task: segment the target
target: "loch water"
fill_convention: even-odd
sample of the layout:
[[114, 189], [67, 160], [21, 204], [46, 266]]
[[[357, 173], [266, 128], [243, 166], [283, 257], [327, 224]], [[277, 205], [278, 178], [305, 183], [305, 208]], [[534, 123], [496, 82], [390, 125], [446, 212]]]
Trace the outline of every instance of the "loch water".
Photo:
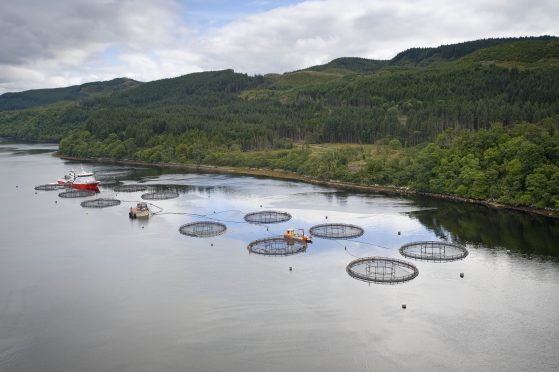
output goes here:
[[[54, 155], [56, 145], [0, 143], [0, 371], [135, 371], [473, 371], [492, 370], [523, 371], [559, 371], [559, 221], [537, 215], [433, 199], [350, 192], [302, 183], [262, 178], [212, 174], [179, 173], [171, 170], [63, 161]], [[151, 202], [162, 212], [144, 221], [128, 219], [128, 210], [140, 200], [141, 193], [116, 192], [109, 182], [96, 197], [117, 198], [123, 202], [118, 206], [100, 209], [81, 208], [82, 199], [61, 199], [56, 191], [35, 191], [34, 186], [51, 182], [71, 170], [83, 167], [103, 180], [125, 184], [170, 185], [180, 193], [178, 198]], [[465, 259], [446, 263], [413, 261], [420, 273], [414, 280], [396, 285], [371, 284], [353, 279], [346, 273], [346, 265], [357, 257], [378, 256], [403, 259], [398, 250], [402, 244], [425, 240], [445, 240], [463, 244], [470, 253]], [[247, 246], [253, 240], [280, 234], [288, 227], [308, 229], [320, 223], [349, 223], [363, 227], [365, 235], [351, 240], [315, 239], [305, 252], [291, 256], [273, 257], [248, 253]], [[180, 225], [201, 220], [220, 221], [228, 227], [224, 235], [207, 238], [193, 238], [179, 234]], [[246, 224], [244, 214], [261, 210], [279, 210], [292, 214], [290, 222], [265, 225]]]

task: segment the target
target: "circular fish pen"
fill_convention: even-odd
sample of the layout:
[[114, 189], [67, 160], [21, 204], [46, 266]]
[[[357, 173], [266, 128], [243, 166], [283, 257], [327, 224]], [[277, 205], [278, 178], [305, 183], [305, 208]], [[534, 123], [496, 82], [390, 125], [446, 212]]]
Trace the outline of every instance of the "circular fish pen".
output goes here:
[[293, 217], [289, 213], [285, 212], [277, 211], [259, 211], [257, 212], [248, 213], [244, 217], [245, 221], [251, 223], [260, 224], [264, 224], [279, 223], [288, 221]]
[[217, 222], [209, 221], [202, 221], [190, 223], [183, 225], [178, 229], [181, 234], [193, 237], [210, 237], [219, 235], [224, 234], [227, 228], [225, 224]]
[[55, 184], [42, 184], [44, 185], [39, 185], [34, 187], [35, 190], [42, 191], [48, 191], [59, 190], [65, 187], [63, 185]]
[[158, 191], [156, 192], [152, 192], [144, 194], [141, 195], [141, 198], [145, 200], [164, 200], [171, 199], [179, 197], [179, 193], [172, 191]]
[[411, 263], [397, 259], [381, 257], [365, 257], [353, 261], [348, 264], [346, 268], [347, 273], [352, 277], [359, 280], [369, 282], [389, 284], [393, 284], [405, 282], [413, 279], [418, 276], [419, 272], [416, 266]]
[[119, 185], [115, 187], [114, 186], [114, 191], [117, 192], [139, 192], [148, 190], [146, 185], [134, 184], [128, 184], [126, 185]]
[[347, 224], [319, 224], [321, 225], [316, 225], [310, 228], [310, 234], [314, 236], [319, 238], [330, 239], [349, 239], [356, 238], [364, 234], [364, 230], [360, 227], [355, 225]]
[[109, 199], [99, 198], [97, 199], [84, 201], [80, 203], [81, 206], [85, 208], [104, 208], [109, 207], [116, 206], [121, 204], [121, 201], [117, 199]]
[[76, 198], [87, 197], [95, 195], [97, 193], [94, 191], [88, 190], [84, 190], [74, 189], [73, 190], [65, 191], [58, 194], [59, 197], [64, 198]]
[[442, 262], [464, 259], [469, 253], [467, 249], [460, 245], [442, 241], [420, 241], [404, 244], [400, 249], [400, 254], [406, 257], [420, 260]]
[[307, 246], [304, 242], [295, 240], [287, 240], [282, 237], [273, 237], [256, 240], [250, 243], [247, 248], [250, 253], [273, 256], [285, 256], [297, 254], [306, 251]]
[[118, 186], [121, 185], [122, 182], [115, 179], [107, 179], [105, 180], [100, 180], [99, 185], [99, 186], [108, 187], [113, 187], [113, 188]]

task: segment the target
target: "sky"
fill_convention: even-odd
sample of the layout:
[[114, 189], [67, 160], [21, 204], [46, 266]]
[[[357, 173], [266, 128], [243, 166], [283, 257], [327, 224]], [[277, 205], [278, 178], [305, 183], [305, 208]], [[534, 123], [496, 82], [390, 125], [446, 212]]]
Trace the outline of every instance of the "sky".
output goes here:
[[0, 93], [40, 88], [60, 87], [122, 77], [145, 81], [178, 76], [193, 72], [231, 68], [238, 72], [251, 74], [282, 73], [328, 62], [334, 58], [351, 56], [375, 59], [390, 59], [399, 52], [412, 47], [434, 47], [445, 44], [495, 37], [559, 35], [559, 0], [553, 0], [316, 0], [307, 1], [287, 0], [251, 0], [245, 1], [205, 0], [1, 0], [0, 5]]

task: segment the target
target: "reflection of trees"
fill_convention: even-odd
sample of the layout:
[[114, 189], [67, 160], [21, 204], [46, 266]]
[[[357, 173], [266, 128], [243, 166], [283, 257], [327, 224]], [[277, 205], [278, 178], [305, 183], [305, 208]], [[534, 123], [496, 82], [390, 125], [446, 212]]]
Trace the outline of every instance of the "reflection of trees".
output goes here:
[[321, 194], [327, 199], [329, 203], [334, 203], [334, 202], [338, 205], [346, 205], [348, 201], [348, 197], [349, 193], [348, 192], [340, 191], [336, 191], [332, 192], [322, 192]]
[[[232, 186], [205, 186], [181, 184], [150, 184], [146, 184], [150, 191], [160, 192], [167, 191], [175, 192], [180, 194], [195, 193], [210, 195], [216, 192], [219, 192], [226, 195], [233, 195], [238, 193]], [[120, 172], [122, 176], [117, 173], [117, 177], [112, 177], [118, 180], [131, 180], [144, 181], [152, 179], [157, 180], [162, 176], [168, 174], [177, 174], [177, 170], [164, 168], [151, 167], [141, 168], [129, 168], [119, 167], [112, 171]]]
[[516, 252], [529, 253], [551, 256], [559, 256], [559, 220], [537, 215], [502, 209], [494, 209], [478, 205], [460, 203], [421, 198], [414, 198], [420, 208], [433, 208], [408, 213], [414, 218], [437, 234], [441, 238], [450, 234], [453, 240], [457, 242], [479, 244], [491, 248], [502, 247]]

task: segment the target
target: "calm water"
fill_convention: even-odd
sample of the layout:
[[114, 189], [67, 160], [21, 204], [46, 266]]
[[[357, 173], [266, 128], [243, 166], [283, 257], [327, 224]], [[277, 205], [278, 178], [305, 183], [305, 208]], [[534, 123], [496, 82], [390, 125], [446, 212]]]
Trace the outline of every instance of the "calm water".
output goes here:
[[[34, 192], [35, 185], [51, 182], [79, 164], [69, 163], [52, 156], [55, 146], [0, 144], [0, 204], [2, 211], [0, 258], [0, 371], [322, 371], [435, 370], [446, 371], [513, 370], [555, 371], [559, 369], [559, 246], [559, 221], [531, 215], [433, 200], [350, 193], [306, 184], [257, 178], [199, 174], [177, 174], [158, 170], [100, 165], [85, 165], [106, 179], [116, 178], [126, 183], [168, 184], [181, 185], [178, 199], [153, 202], [164, 211], [144, 222], [128, 220], [127, 211], [142, 193], [118, 193], [103, 187], [100, 196], [124, 199], [121, 206], [97, 210], [81, 208], [81, 199], [60, 199], [56, 191]], [[398, 247], [413, 240], [453, 240], [465, 244], [471, 253], [465, 260], [449, 263], [414, 262], [421, 272], [415, 280], [401, 285], [372, 285], [349, 278], [344, 268], [356, 256], [383, 256], [399, 258]], [[366, 234], [353, 241], [316, 240], [305, 253], [287, 257], [267, 257], [247, 253], [246, 245], [252, 240], [283, 232], [288, 226], [306, 228], [324, 222], [348, 222], [364, 227]], [[191, 238], [178, 234], [178, 226], [210, 217], [225, 222], [228, 233], [214, 238]], [[243, 223], [244, 213], [271, 208], [292, 213], [291, 222], [266, 227]]]

